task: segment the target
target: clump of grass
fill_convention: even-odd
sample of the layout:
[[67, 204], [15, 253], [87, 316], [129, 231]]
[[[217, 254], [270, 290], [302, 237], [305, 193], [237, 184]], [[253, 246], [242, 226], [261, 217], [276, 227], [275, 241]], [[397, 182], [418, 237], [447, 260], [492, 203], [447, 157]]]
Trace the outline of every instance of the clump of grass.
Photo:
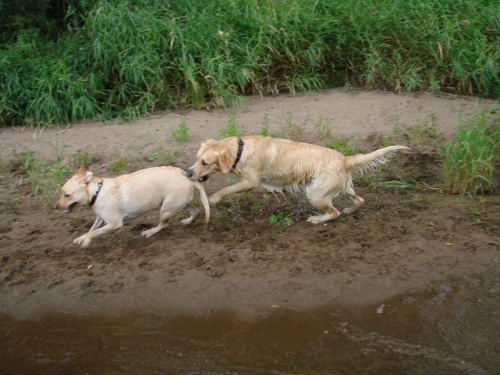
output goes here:
[[430, 118], [426, 117], [417, 119], [416, 124], [409, 128], [409, 134], [411, 143], [416, 147], [420, 147], [421, 145], [425, 145], [434, 143], [438, 139], [439, 133], [439, 129], [437, 121], [437, 116], [433, 113]]
[[13, 151], [14, 158], [11, 170], [14, 173], [18, 172], [23, 180], [27, 180], [31, 187], [31, 193], [28, 198], [32, 198], [37, 202], [43, 202], [52, 205], [54, 200], [54, 195], [64, 183], [66, 179], [71, 173], [65, 164], [62, 160], [48, 161], [38, 161], [33, 156], [32, 151], [26, 151], [18, 153]]
[[268, 219], [271, 224], [278, 225], [282, 226], [286, 228], [293, 224], [293, 220], [289, 215], [282, 212], [278, 212], [278, 213], [271, 215]]
[[344, 138], [340, 139], [336, 139], [332, 141], [328, 144], [328, 147], [340, 152], [341, 153], [345, 156], [350, 156], [355, 155], [361, 153], [361, 151], [359, 147], [352, 141], [348, 139]]
[[294, 140], [298, 141], [303, 139], [305, 131], [309, 118], [306, 118], [303, 122], [298, 122], [293, 118], [293, 114], [291, 112], [287, 112], [285, 116], [285, 122], [283, 128], [284, 137]]
[[317, 119], [314, 123], [314, 127], [320, 139], [323, 139], [329, 137], [331, 133], [332, 127], [332, 125], [330, 121], [323, 119], [323, 116], [320, 114]]
[[269, 116], [268, 114], [264, 114], [263, 120], [261, 124], [261, 130], [260, 135], [264, 136], [265, 137], [275, 137], [275, 135], [271, 133], [270, 132], [270, 123]]
[[160, 147], [155, 151], [150, 154], [150, 155], [145, 157], [144, 159], [149, 162], [153, 162], [157, 161], [159, 165], [164, 166], [168, 166], [173, 165], [175, 157], [180, 154], [181, 150], [176, 148], [171, 152], [164, 150]]
[[482, 194], [496, 190], [495, 171], [499, 166], [500, 162], [500, 121], [493, 121], [484, 113], [472, 115], [468, 124], [465, 124], [461, 118], [461, 125], [456, 135], [455, 139], [447, 143], [443, 152], [445, 183], [446, 192], [453, 194]]
[[189, 130], [187, 126], [183, 120], [179, 125], [180, 126], [176, 129], [172, 131], [171, 135], [173, 139], [179, 142], [186, 143], [189, 138]]
[[110, 164], [108, 166], [108, 171], [111, 172], [118, 172], [123, 170], [127, 168], [128, 164], [128, 162], [125, 156], [124, 155], [120, 155], [119, 158]]
[[245, 130], [241, 124], [240, 124], [234, 116], [230, 117], [227, 123], [225, 128], [220, 130], [219, 133], [220, 138], [235, 137], [241, 137], [245, 135]]

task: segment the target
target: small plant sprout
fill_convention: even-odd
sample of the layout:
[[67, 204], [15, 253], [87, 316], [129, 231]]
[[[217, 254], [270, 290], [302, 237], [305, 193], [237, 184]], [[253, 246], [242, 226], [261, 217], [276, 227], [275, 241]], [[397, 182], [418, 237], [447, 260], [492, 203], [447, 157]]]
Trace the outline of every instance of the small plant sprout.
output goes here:
[[149, 162], [153, 162], [158, 161], [158, 164], [162, 166], [166, 166], [173, 165], [173, 160], [175, 156], [179, 155], [180, 151], [180, 149], [179, 148], [175, 148], [172, 152], [166, 151], [159, 147], [158, 149], [147, 156], [144, 159]]
[[430, 117], [430, 119], [426, 117], [422, 119], [419, 118], [414, 126], [410, 128], [410, 135], [412, 144], [417, 147], [431, 143], [432, 143], [438, 138], [439, 132], [437, 122], [437, 117], [434, 113]]
[[267, 137], [269, 136], [274, 137], [274, 135], [270, 133], [269, 128], [270, 130], [270, 123], [269, 116], [268, 114], [264, 114], [264, 116], [263, 120], [261, 124], [261, 130], [260, 135]]
[[184, 121], [182, 121], [177, 129], [173, 130], [171, 134], [172, 138], [173, 139], [179, 142], [184, 143], [189, 139], [189, 130], [187, 126]]
[[336, 139], [329, 143], [328, 147], [340, 152], [341, 153], [345, 156], [349, 156], [359, 154], [361, 151], [359, 147], [353, 142], [348, 139], [344, 138], [340, 139]]
[[276, 214], [274, 214], [270, 216], [268, 220], [271, 224], [280, 225], [286, 228], [293, 224], [293, 219], [287, 214], [282, 213], [284, 212], [279, 212]]
[[108, 170], [111, 172], [118, 172], [127, 168], [128, 164], [128, 163], [126, 159], [123, 155], [120, 155], [120, 156], [116, 161], [112, 163], [108, 166]]
[[309, 119], [305, 119], [301, 124], [295, 121], [291, 112], [287, 112], [285, 119], [284, 129], [284, 133], [286, 137], [294, 140], [299, 140], [303, 137], [307, 123], [308, 123]]
[[242, 125], [238, 123], [237, 119], [233, 116], [228, 120], [226, 127], [225, 128], [220, 130], [219, 132], [220, 138], [235, 137], [241, 137], [245, 134], [245, 130]]
[[332, 127], [331, 122], [322, 118], [324, 117], [320, 114], [316, 120], [314, 124], [314, 126], [317, 132], [320, 139], [323, 139], [329, 137], [331, 133]]

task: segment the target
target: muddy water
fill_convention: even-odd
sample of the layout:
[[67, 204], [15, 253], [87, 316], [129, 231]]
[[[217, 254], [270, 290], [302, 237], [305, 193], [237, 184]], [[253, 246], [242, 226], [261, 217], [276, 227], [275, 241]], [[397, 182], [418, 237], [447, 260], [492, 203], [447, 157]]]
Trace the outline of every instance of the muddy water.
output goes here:
[[272, 309], [258, 316], [244, 317], [229, 311], [210, 311], [190, 315], [162, 314], [155, 312], [128, 313], [119, 317], [101, 316], [79, 316], [64, 314], [46, 316], [36, 321], [18, 321], [8, 316], [3, 316], [0, 331], [0, 374], [496, 374], [500, 373], [500, 285], [498, 269], [490, 269], [486, 275], [459, 278], [438, 283], [424, 291], [408, 293], [374, 305], [356, 306], [325, 306], [319, 309], [303, 311]]

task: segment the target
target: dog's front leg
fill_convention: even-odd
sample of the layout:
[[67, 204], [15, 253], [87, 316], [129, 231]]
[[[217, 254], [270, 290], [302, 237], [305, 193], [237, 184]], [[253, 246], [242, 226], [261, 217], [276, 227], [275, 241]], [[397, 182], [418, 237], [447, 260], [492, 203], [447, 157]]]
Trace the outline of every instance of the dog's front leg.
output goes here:
[[209, 199], [210, 204], [216, 204], [220, 202], [224, 198], [232, 194], [241, 192], [249, 190], [254, 188], [258, 186], [258, 183], [255, 183], [249, 180], [242, 180], [237, 183], [233, 185], [224, 188], [219, 191], [213, 195]]
[[[89, 231], [90, 232], [94, 231], [98, 229], [104, 224], [104, 220], [98, 215], [97, 215], [96, 219], [93, 225]], [[87, 234], [86, 234], [76, 238], [73, 242], [78, 245], [79, 245], [84, 241]]]
[[98, 215], [97, 215], [96, 219], [93, 225], [90, 230], [91, 231], [93, 231], [100, 228], [104, 223], [104, 220]]
[[82, 247], [84, 248], [88, 247], [91, 242], [94, 238], [107, 233], [112, 232], [123, 227], [123, 223], [121, 221], [120, 223], [116, 223], [112, 224], [108, 223], [102, 228], [92, 231], [93, 230], [90, 231], [86, 234], [74, 240], [74, 243], [78, 244]]

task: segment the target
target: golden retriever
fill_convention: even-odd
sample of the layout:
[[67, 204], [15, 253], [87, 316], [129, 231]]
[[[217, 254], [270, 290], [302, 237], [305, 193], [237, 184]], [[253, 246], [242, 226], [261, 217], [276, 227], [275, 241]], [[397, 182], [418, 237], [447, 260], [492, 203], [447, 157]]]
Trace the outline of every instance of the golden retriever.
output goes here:
[[346, 156], [335, 150], [306, 143], [260, 136], [245, 136], [241, 138], [233, 137], [225, 138], [219, 141], [210, 139], [203, 143], [198, 151], [196, 163], [186, 171], [189, 178], [203, 182], [213, 173], [219, 171], [225, 174], [231, 173], [242, 179], [235, 184], [224, 188], [210, 197], [208, 202], [216, 204], [229, 195], [261, 186], [268, 190], [281, 192], [285, 189], [293, 191], [302, 188], [310, 202], [317, 208], [325, 212], [321, 215], [309, 217], [307, 221], [316, 224], [337, 218], [342, 214], [332, 205], [332, 199], [343, 193], [354, 203], [352, 207], [346, 208], [341, 212], [349, 214], [363, 206], [364, 200], [354, 192], [352, 179], [354, 174], [373, 171], [381, 164], [386, 162], [393, 153], [399, 150], [409, 150], [409, 147], [399, 145], [382, 148], [371, 153]]

